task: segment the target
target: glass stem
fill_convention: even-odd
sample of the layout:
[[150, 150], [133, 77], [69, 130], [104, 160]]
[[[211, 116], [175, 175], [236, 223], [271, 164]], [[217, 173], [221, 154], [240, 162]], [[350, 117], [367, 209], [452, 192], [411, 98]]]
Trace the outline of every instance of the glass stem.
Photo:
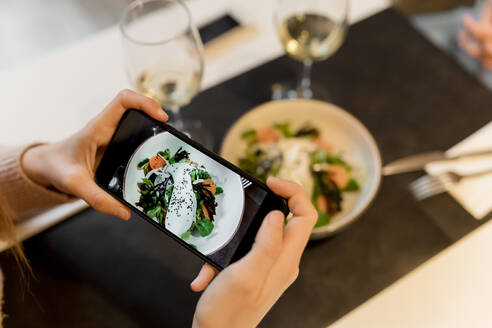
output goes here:
[[298, 82], [298, 86], [297, 88], [299, 98], [312, 98], [311, 83], [311, 77], [312, 61], [311, 59], [307, 59], [303, 61], [302, 69], [302, 73]]
[[178, 130], [182, 130], [184, 125], [182, 116], [180, 111], [180, 107], [175, 105], [173, 106], [168, 107], [171, 112], [173, 113], [172, 120], [170, 123], [172, 126]]

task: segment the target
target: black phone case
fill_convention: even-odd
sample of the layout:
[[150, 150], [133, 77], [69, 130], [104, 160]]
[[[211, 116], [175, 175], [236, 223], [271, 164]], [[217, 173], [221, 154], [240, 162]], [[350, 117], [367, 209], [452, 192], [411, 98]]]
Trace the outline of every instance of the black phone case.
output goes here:
[[[200, 252], [153, 220], [149, 218], [137, 208], [122, 198], [115, 194], [99, 181], [98, 177], [99, 169], [105, 158], [106, 152], [111, 146], [118, 131], [121, 126], [121, 122], [125, 120], [130, 113], [136, 112], [157, 125], [161, 126], [164, 130], [172, 134], [180, 139], [231, 170], [249, 180], [266, 191], [268, 196], [266, 196], [265, 199], [269, 196], [279, 199], [279, 204], [282, 204], [282, 208], [273, 208], [270, 210], [280, 210], [286, 217], [289, 213], [288, 205], [286, 200], [276, 195], [269, 189], [267, 185], [255, 178], [213, 152], [207, 149], [200, 144], [185, 135], [171, 126], [162, 122], [156, 120], [144, 113], [135, 109], [128, 109], [122, 117], [112, 137], [97, 169], [96, 169], [94, 178], [97, 185], [107, 192], [116, 199], [127, 206], [142, 219], [151, 224], [175, 240], [180, 244], [205, 261], [209, 263], [219, 270], [223, 270], [223, 267]], [[260, 212], [261, 208], [257, 211]]]

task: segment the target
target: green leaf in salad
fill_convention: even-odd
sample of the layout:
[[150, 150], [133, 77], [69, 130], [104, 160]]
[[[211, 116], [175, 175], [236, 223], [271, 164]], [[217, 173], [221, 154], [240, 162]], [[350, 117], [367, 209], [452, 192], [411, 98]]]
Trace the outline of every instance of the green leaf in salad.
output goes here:
[[309, 125], [306, 125], [298, 130], [295, 134], [295, 137], [315, 137], [319, 136], [319, 130]]
[[331, 218], [329, 215], [322, 212], [318, 210], [318, 218], [314, 228], [324, 226], [329, 224], [331, 220]]
[[146, 185], [152, 188], [153, 186], [154, 188], [154, 185], [151, 180], [150, 180], [146, 178], [142, 178], [142, 182]]
[[222, 187], [218, 187], [217, 185], [216, 190], [215, 196], [216, 195], [218, 195], [223, 193], [223, 189]]
[[196, 220], [196, 225], [201, 236], [203, 237], [207, 236], [211, 233], [214, 228], [214, 226], [213, 222], [210, 221], [205, 219], [206, 220]]
[[[201, 220], [206, 220], [201, 205], [197, 206], [197, 209], [195, 217], [196, 219], [194, 223], [195, 223], [195, 228], [198, 229], [198, 224], [197, 222]], [[197, 200], [199, 198], [198, 194], [197, 196]]]
[[251, 130], [247, 130], [242, 133], [241, 138], [246, 139], [244, 138], [248, 138], [252, 136], [256, 136], [256, 130], [254, 129], [249, 129]]
[[289, 138], [294, 137], [294, 135], [291, 130], [290, 123], [288, 122], [284, 122], [286, 123], [278, 123], [273, 126], [282, 133], [284, 137]]
[[197, 229], [196, 221], [197, 220], [193, 221], [189, 229], [188, 230], [193, 236], [193, 232]]
[[162, 197], [161, 200], [161, 206], [165, 213], [166, 212], [168, 211], [169, 203], [165, 198], [166, 197]]
[[172, 185], [168, 187], [167, 187], [166, 191], [166, 195], [168, 199], [171, 199], [172, 194], [173, 190], [173, 186]]
[[206, 179], [211, 178], [210, 174], [206, 171], [204, 170], [200, 170], [199, 168], [197, 175], [198, 173], [198, 178], [201, 179]]
[[263, 151], [259, 150], [247, 150], [245, 156], [245, 157], [239, 159], [239, 164], [240, 168], [249, 174], [257, 178], [262, 181], [266, 181], [269, 172], [258, 172], [261, 156], [263, 155]]
[[197, 246], [193, 244], [189, 243], [187, 244], [189, 245], [195, 249], [196, 250], [197, 250]]
[[182, 240], [186, 241], [190, 238], [191, 234], [191, 232], [189, 231], [184, 232], [186, 233], [181, 234], [181, 236], [180, 236]]
[[158, 154], [162, 156], [165, 160], [169, 160], [171, 156], [170, 154], [170, 150], [168, 149], [164, 150], [166, 151], [159, 151]]
[[139, 168], [142, 168], [145, 164], [149, 162], [149, 158], [146, 158], [144, 159], [137, 164], [138, 169]]
[[144, 175], [147, 175], [150, 170], [149, 162], [145, 163], [142, 167], [143, 171], [144, 171]]
[[354, 178], [350, 178], [348, 182], [346, 187], [345, 187], [343, 191], [358, 191], [360, 188], [358, 183]]
[[147, 211], [146, 214], [149, 217], [153, 219], [160, 213], [161, 213], [162, 209], [160, 205], [159, 205], [154, 208]]
[[332, 214], [341, 211], [342, 207], [341, 205], [342, 201], [342, 194], [341, 190], [337, 187], [336, 183], [328, 177], [326, 177], [324, 173], [320, 172], [313, 172], [314, 183], [313, 196], [313, 201], [317, 195], [323, 195], [327, 197], [328, 205], [328, 213]]
[[247, 141], [248, 146], [250, 146], [256, 143], [256, 131], [255, 129], [251, 129], [242, 133], [241, 138]]
[[[201, 207], [204, 202], [203, 198], [202, 200], [201, 198], [198, 202], [197, 207], [197, 212], [202, 211]], [[199, 216], [198, 218], [200, 218]]]
[[158, 222], [161, 226], [163, 222], [163, 215], [161, 210], [157, 215], [156, 217], [158, 221]]
[[311, 154], [311, 160], [312, 164], [323, 163], [334, 165], [339, 165], [345, 167], [349, 172], [351, 169], [350, 165], [346, 162], [339, 156], [337, 156], [331, 155], [326, 152], [322, 150], [317, 150]]

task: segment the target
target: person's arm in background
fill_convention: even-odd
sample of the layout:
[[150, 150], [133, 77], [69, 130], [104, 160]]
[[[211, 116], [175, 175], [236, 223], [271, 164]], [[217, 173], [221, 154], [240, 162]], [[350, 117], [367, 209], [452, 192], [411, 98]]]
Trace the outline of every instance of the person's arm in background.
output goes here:
[[457, 39], [459, 46], [471, 57], [479, 60], [483, 68], [490, 70], [492, 69], [492, 8], [488, 5], [486, 5], [481, 14], [480, 19], [476, 20], [470, 15], [465, 15], [463, 23], [463, 28], [459, 31]]
[[167, 120], [167, 115], [157, 103], [151, 99], [140, 95], [132, 91], [124, 90], [96, 117], [92, 120], [81, 130], [69, 138], [54, 143], [44, 144], [36, 144], [26, 147], [11, 148], [7, 147], [0, 147], [0, 237], [4, 240], [13, 243], [15, 239], [13, 227], [13, 220], [32, 210], [54, 205], [78, 198], [82, 198], [91, 206], [97, 210], [127, 220], [130, 216], [130, 210], [97, 186], [94, 181], [94, 170], [118, 123], [126, 109], [133, 108], [143, 111], [155, 119], [163, 122]]

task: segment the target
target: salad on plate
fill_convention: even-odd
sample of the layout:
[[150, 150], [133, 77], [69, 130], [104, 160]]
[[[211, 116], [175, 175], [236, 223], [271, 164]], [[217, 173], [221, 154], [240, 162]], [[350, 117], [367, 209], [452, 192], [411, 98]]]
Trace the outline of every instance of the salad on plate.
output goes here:
[[190, 160], [190, 153], [180, 147], [172, 156], [169, 147], [149, 158], [145, 158], [138, 163], [138, 169], [143, 170], [144, 176], [138, 184], [139, 200], [136, 204], [146, 215], [173, 233], [186, 241], [191, 235], [205, 237], [211, 234], [214, 228], [214, 221], [218, 204], [216, 200], [219, 195], [223, 193], [223, 189], [217, 185], [211, 175], [204, 166]]
[[315, 227], [327, 225], [333, 216], [341, 211], [344, 194], [359, 191], [360, 186], [353, 174], [352, 166], [339, 154], [335, 152], [333, 146], [321, 137], [318, 129], [310, 125], [306, 125], [294, 131], [288, 121], [283, 123], [277, 123], [270, 127], [248, 130], [242, 133], [242, 138], [247, 144], [244, 156], [239, 159], [239, 167], [260, 180], [265, 182], [268, 176], [272, 175], [299, 183], [303, 188], [312, 201], [318, 212], [318, 220]]

